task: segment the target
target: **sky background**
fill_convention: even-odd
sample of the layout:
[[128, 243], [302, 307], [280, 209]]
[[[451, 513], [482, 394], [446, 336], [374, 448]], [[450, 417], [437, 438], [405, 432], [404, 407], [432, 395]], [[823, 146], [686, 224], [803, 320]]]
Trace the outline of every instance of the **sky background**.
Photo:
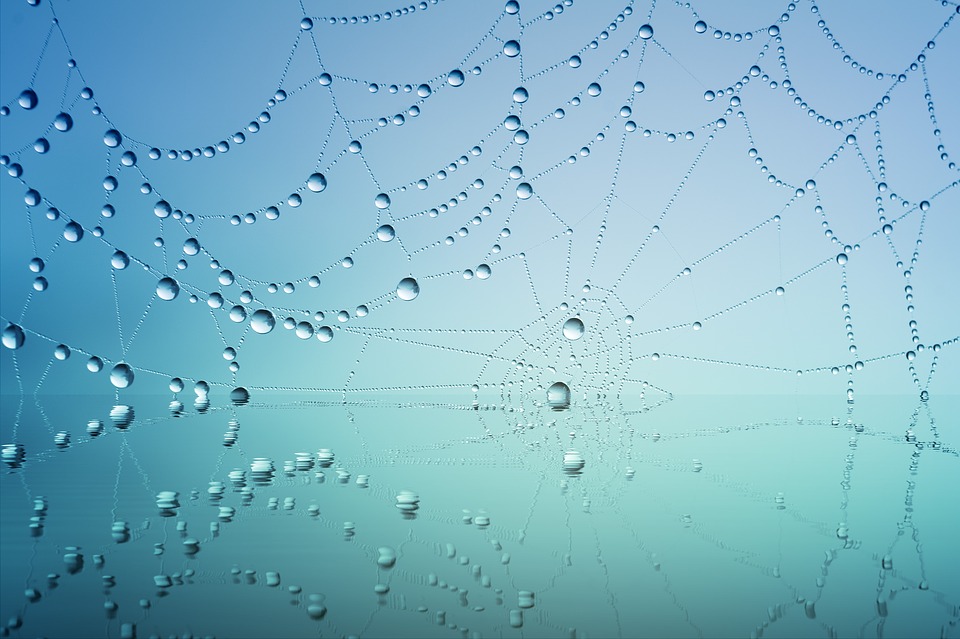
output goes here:
[[[217, 392], [236, 386], [334, 390], [448, 388], [469, 398], [472, 384], [495, 395], [504, 384], [520, 396], [537, 394], [558, 379], [587, 394], [641, 393], [644, 381], [666, 393], [841, 393], [917, 393], [929, 384], [931, 393], [958, 388], [960, 369], [952, 352], [958, 332], [957, 182], [955, 117], [960, 96], [952, 77], [958, 47], [953, 4], [885, 2], [772, 5], [761, 1], [689, 8], [660, 4], [577, 3], [554, 14], [550, 3], [525, 3], [518, 14], [506, 14], [501, 3], [446, 1], [395, 18], [331, 24], [318, 14], [334, 5], [305, 6], [315, 26], [302, 30], [303, 10], [294, 2], [274, 6], [177, 3], [146, 7], [117, 2], [4, 3], [0, 93], [11, 114], [2, 118], [2, 151], [24, 174], [3, 179], [1, 316], [27, 330], [26, 345], [16, 353], [26, 391], [110, 393], [109, 371], [121, 359], [134, 368], [136, 392], [165, 392], [170, 377], [209, 381]], [[282, 325], [285, 318], [332, 330], [333, 340], [301, 339]], [[167, 159], [168, 151], [201, 151], [223, 140], [230, 151], [188, 161]], [[276, 329], [264, 336], [250, 330], [249, 316], [260, 308], [276, 316]], [[178, 281], [181, 295], [170, 302], [156, 297], [156, 284], [164, 276]], [[18, 392], [10, 350], [1, 359], [4, 392]], [[421, 292], [413, 302], [396, 298], [397, 283], [415, 277]], [[190, 223], [153, 214], [160, 199], [195, 219]], [[578, 341], [563, 338], [561, 326], [578, 315], [587, 329]], [[516, 114], [530, 141], [516, 145], [504, 119]], [[35, 110], [21, 109], [16, 97], [29, 86], [40, 96]], [[87, 229], [77, 244], [62, 239], [69, 219]], [[109, 261], [117, 248], [131, 256], [131, 267], [116, 272]], [[72, 114], [73, 128], [64, 133], [50, 127], [59, 111]], [[328, 186], [318, 194], [305, 186], [311, 173], [322, 172]], [[108, 128], [122, 132], [122, 145], [111, 149], [101, 141]], [[389, 222], [397, 239], [379, 242], [375, 230]], [[447, 74], [459, 68], [467, 75], [462, 87], [448, 85]], [[236, 324], [227, 315], [234, 305], [244, 306], [248, 319]], [[483, 263], [492, 269], [489, 279], [463, 277]], [[86, 371], [90, 354], [107, 362], [99, 374]], [[23, 205], [28, 187], [43, 195], [38, 207]], [[66, 362], [52, 359], [61, 342], [73, 350]], [[235, 349], [239, 373], [228, 370], [226, 347]], [[535, 197], [518, 199], [518, 184], [532, 184]], [[504, 54], [507, 40], [521, 42], [519, 56]], [[182, 252], [191, 237], [202, 247], [196, 256]], [[120, 164], [123, 151], [136, 153], [136, 167]], [[32, 150], [38, 136], [50, 142], [45, 155]], [[40, 274], [27, 268], [33, 256], [46, 261]], [[380, 192], [391, 195], [388, 210], [374, 205]], [[655, 27], [652, 40], [637, 36], [646, 22]], [[222, 268], [234, 273], [235, 284], [218, 282]], [[207, 306], [213, 292], [225, 298], [221, 309]], [[42, 293], [33, 289], [37, 274], [50, 283]], [[512, 98], [521, 85], [529, 97], [522, 105]], [[108, 174], [119, 181], [111, 193], [102, 186]], [[55, 222], [45, 218], [50, 205], [62, 212]], [[109, 220], [100, 213], [106, 202], [117, 211]], [[252, 212], [256, 223], [230, 223]], [[388, 5], [370, 3], [367, 18]], [[278, 89], [289, 97], [270, 105]]]

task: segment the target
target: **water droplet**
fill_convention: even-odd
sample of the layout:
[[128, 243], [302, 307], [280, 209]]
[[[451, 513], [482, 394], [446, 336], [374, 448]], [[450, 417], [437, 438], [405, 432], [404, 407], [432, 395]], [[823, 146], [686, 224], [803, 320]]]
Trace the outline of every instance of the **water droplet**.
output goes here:
[[465, 78], [464, 74], [460, 69], [456, 69], [449, 72], [447, 78], [447, 82], [450, 86], [457, 87], [463, 85]]
[[381, 193], [376, 196], [374, 203], [378, 209], [384, 209], [388, 208], [391, 204], [391, 200], [389, 196], [385, 193]]
[[106, 146], [112, 148], [118, 147], [122, 142], [122, 136], [118, 131], [114, 129], [110, 129], [104, 134], [103, 141]]
[[322, 173], [314, 173], [307, 179], [307, 187], [313, 192], [322, 192], [327, 186], [327, 181], [325, 177]]
[[0, 336], [3, 346], [9, 349], [14, 350], [21, 348], [25, 341], [25, 334], [20, 326], [11, 323], [7, 325]]
[[54, 118], [54, 126], [56, 130], [63, 132], [67, 132], [71, 130], [73, 126], [73, 120], [71, 116], [65, 112], [61, 112]]
[[84, 231], [81, 225], [74, 221], [70, 221], [65, 226], [63, 233], [64, 238], [69, 242], [79, 242], [82, 238], [84, 234]]
[[581, 58], [577, 55], [572, 55], [568, 60], [568, 65], [572, 68], [577, 68], [581, 66], [582, 62]]
[[179, 285], [173, 278], [165, 277], [160, 279], [157, 285], [156, 290], [157, 295], [161, 300], [168, 301], [174, 300], [178, 295], [180, 291]]
[[18, 103], [24, 110], [30, 110], [36, 107], [38, 103], [38, 95], [31, 89], [25, 89], [20, 95], [18, 99]]
[[[125, 363], [122, 362], [115, 365], [111, 371], [110, 376], [110, 381], [113, 386], [119, 389], [126, 388], [132, 384], [134, 380], [134, 372], [132, 368]], [[113, 416], [111, 412], [111, 417]]]
[[525, 103], [529, 98], [529, 92], [523, 87], [517, 87], [514, 91], [512, 95], [513, 101], [520, 104]]
[[504, 43], [503, 48], [503, 53], [508, 57], [515, 57], [519, 54], [521, 50], [520, 43], [515, 40], [509, 40]]
[[571, 393], [569, 386], [562, 382], [556, 382], [547, 389], [547, 404], [554, 410], [564, 410], [570, 407]]
[[406, 301], [410, 301], [416, 298], [420, 292], [420, 288], [417, 280], [411, 277], [407, 277], [402, 279], [398, 284], [396, 289], [396, 293], [399, 299]]
[[521, 200], [526, 200], [532, 197], [534, 192], [532, 185], [526, 182], [518, 184], [516, 191], [517, 198]]
[[394, 239], [395, 235], [395, 231], [394, 227], [388, 224], [386, 224], [379, 227], [376, 232], [377, 239], [383, 242], [388, 242]]
[[694, 29], [696, 33], [705, 33], [707, 29], [707, 23], [699, 19], [694, 25]]
[[641, 39], [648, 40], [652, 38], [654, 34], [653, 27], [649, 24], [643, 24], [640, 28], [638, 33]]
[[592, 97], [596, 97], [600, 95], [602, 91], [602, 86], [598, 83], [594, 82], [589, 85], [587, 89], [588, 95]]
[[836, 261], [839, 265], [843, 265], [847, 264], [848, 260], [848, 256], [844, 253], [841, 253], [836, 256]]
[[275, 328], [276, 320], [272, 312], [266, 309], [259, 309], [252, 314], [250, 318], [250, 324], [253, 331], [260, 334], [266, 334], [271, 332]]
[[579, 339], [583, 336], [585, 328], [581, 319], [577, 317], [573, 317], [565, 321], [562, 327], [562, 333], [565, 338], [572, 341]]

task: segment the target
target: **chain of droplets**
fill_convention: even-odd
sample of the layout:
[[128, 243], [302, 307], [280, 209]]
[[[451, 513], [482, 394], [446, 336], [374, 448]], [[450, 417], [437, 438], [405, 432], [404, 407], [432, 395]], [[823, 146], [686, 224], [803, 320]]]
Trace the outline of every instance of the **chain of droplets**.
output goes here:
[[377, 23], [382, 21], [387, 22], [419, 12], [424, 12], [432, 6], [437, 5], [445, 0], [429, 0], [391, 10], [371, 14], [344, 16], [321, 16], [305, 17], [301, 22], [301, 26], [304, 30], [313, 28], [315, 22], [330, 25], [351, 25]]
[[784, 23], [788, 21], [791, 13], [796, 9], [796, 4], [791, 1], [776, 22], [772, 25], [749, 30], [738, 30], [730, 31], [708, 23], [701, 16], [691, 5], [691, 3], [675, 0], [675, 6], [689, 10], [695, 20], [694, 27], [696, 33], [703, 34], [711, 31], [714, 38], [718, 40], [724, 40], [736, 42], [751, 41], [754, 36], [768, 33], [772, 30], [779, 30], [775, 23]]
[[937, 149], [940, 159], [947, 164], [948, 168], [956, 170], [957, 166], [955, 162], [951, 160], [944, 143], [942, 136], [942, 132], [936, 117], [935, 105], [930, 87], [929, 78], [924, 61], [921, 66], [925, 91], [924, 98], [926, 100], [930, 121], [933, 127], [933, 134], [937, 139], [939, 143]]

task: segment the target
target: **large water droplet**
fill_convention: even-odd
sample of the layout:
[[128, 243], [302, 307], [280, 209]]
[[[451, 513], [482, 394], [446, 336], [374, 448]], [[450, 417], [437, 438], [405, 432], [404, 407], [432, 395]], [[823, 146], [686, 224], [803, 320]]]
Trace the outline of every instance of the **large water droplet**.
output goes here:
[[385, 193], [381, 193], [376, 196], [374, 203], [376, 207], [380, 209], [385, 209], [389, 207], [391, 203], [390, 197]]
[[308, 178], [307, 183], [308, 188], [313, 192], [322, 192], [327, 186], [327, 181], [325, 177], [322, 173], [314, 173]]
[[583, 336], [585, 327], [581, 319], [576, 317], [572, 317], [563, 324], [562, 333], [565, 338], [572, 341], [579, 339]]
[[14, 350], [21, 348], [25, 341], [25, 334], [21, 327], [15, 324], [8, 324], [3, 331], [1, 336], [3, 346], [9, 349]]
[[59, 131], [66, 132], [72, 129], [73, 125], [73, 120], [71, 116], [65, 112], [61, 112], [54, 118], [54, 127]]
[[36, 107], [38, 103], [38, 95], [31, 89], [25, 89], [20, 95], [18, 99], [18, 103], [23, 109], [30, 110]]
[[464, 83], [465, 79], [464, 73], [460, 69], [456, 69], [449, 72], [447, 78], [447, 82], [450, 86], [457, 87], [461, 86]]
[[653, 27], [649, 24], [643, 24], [640, 28], [638, 33], [641, 39], [647, 40], [652, 38], [654, 34]]
[[379, 227], [376, 232], [377, 239], [383, 242], [388, 242], [395, 238], [395, 230], [393, 226], [387, 224]]
[[276, 320], [272, 312], [266, 309], [259, 309], [250, 316], [250, 324], [253, 331], [260, 334], [266, 334], [271, 332], [275, 328]]
[[179, 284], [172, 278], [168, 277], [164, 277], [157, 283], [156, 293], [161, 300], [170, 301], [176, 298], [180, 291]]
[[417, 280], [411, 277], [407, 277], [402, 279], [398, 284], [396, 289], [396, 293], [399, 299], [406, 301], [410, 301], [414, 299], [419, 295], [420, 289]]
[[122, 362], [115, 365], [111, 371], [110, 376], [111, 385], [119, 389], [126, 388], [132, 384], [134, 380], [134, 372], [132, 368], [125, 363]]

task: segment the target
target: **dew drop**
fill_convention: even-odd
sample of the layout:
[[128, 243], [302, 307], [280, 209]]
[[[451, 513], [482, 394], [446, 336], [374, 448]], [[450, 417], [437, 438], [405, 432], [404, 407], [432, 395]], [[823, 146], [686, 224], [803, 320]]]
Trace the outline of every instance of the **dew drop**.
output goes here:
[[309, 190], [316, 193], [321, 192], [327, 188], [327, 181], [325, 177], [322, 173], [314, 173], [307, 179], [307, 186]]
[[259, 334], [266, 334], [271, 332], [275, 328], [276, 320], [272, 312], [266, 309], [259, 309], [250, 316], [250, 324], [253, 331]]
[[398, 298], [405, 301], [410, 301], [415, 299], [419, 295], [420, 289], [417, 280], [411, 277], [407, 277], [402, 279], [397, 285], [396, 292]]
[[157, 296], [162, 300], [167, 301], [172, 301], [179, 295], [180, 289], [179, 285], [173, 278], [165, 277], [158, 281], [156, 289]]
[[11, 323], [7, 325], [0, 336], [3, 346], [9, 349], [14, 350], [21, 348], [25, 341], [25, 334], [23, 330], [20, 326]]
[[122, 362], [115, 365], [111, 371], [110, 376], [110, 381], [113, 386], [119, 389], [127, 388], [134, 382], [134, 372], [132, 368], [125, 363]]
[[645, 24], [640, 27], [639, 32], [640, 39], [648, 40], [652, 38], [654, 34], [653, 27], [649, 24]]
[[583, 336], [585, 328], [581, 319], [577, 317], [573, 317], [565, 321], [562, 327], [562, 333], [565, 338], [572, 341], [579, 339]]

